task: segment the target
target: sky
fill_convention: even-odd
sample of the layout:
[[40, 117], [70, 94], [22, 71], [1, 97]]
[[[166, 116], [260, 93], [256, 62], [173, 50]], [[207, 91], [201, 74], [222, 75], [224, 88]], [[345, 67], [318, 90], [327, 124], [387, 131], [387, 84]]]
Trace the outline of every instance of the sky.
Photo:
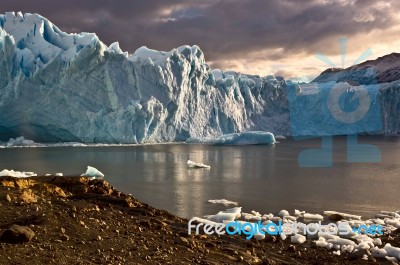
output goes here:
[[[330, 66], [316, 57], [316, 53], [322, 53], [339, 67], [350, 66], [366, 49], [371, 49], [372, 55], [367, 59], [373, 59], [394, 52], [400, 52], [400, 1], [396, 0], [209, 0], [193, 0], [189, 1], [175, 0], [72, 0], [66, 1], [44, 0], [1, 0], [0, 13], [8, 11], [37, 13], [49, 19], [62, 30], [69, 33], [95, 32], [106, 45], [118, 41], [122, 50], [132, 53], [141, 46], [159, 50], [168, 51], [185, 44], [199, 46], [205, 54], [206, 61], [214, 68], [264, 76], [272, 74], [295, 80], [311, 80], [324, 70]], [[347, 38], [346, 61], [342, 64], [339, 43], [340, 38]]]

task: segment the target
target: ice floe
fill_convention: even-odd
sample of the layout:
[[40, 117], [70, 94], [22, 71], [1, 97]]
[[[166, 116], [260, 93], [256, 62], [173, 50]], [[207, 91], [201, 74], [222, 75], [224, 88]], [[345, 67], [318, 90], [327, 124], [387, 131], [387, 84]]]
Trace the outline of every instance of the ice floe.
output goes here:
[[33, 172], [24, 172], [11, 170], [5, 169], [0, 172], [0, 177], [5, 176], [7, 176], [19, 178], [26, 178], [28, 177], [37, 176], [37, 174]]
[[212, 200], [208, 200], [209, 203], [216, 204], [223, 204], [223, 205], [228, 207], [229, 206], [236, 206], [239, 204], [236, 202], [231, 201], [224, 199], [214, 199]]
[[197, 163], [193, 161], [189, 160], [187, 162], [187, 166], [190, 168], [209, 168], [207, 169], [211, 168], [210, 166], [202, 163]]
[[80, 176], [82, 176], [96, 178], [104, 178], [104, 174], [97, 169], [93, 167], [89, 166], [87, 166], [87, 171]]

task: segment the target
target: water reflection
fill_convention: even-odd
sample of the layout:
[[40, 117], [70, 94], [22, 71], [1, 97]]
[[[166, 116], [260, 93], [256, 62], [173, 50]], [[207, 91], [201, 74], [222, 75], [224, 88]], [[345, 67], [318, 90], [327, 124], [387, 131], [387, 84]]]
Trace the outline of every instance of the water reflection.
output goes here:
[[[200, 216], [222, 210], [222, 206], [208, 204], [207, 200], [224, 198], [239, 202], [245, 211], [255, 210], [265, 212], [275, 212], [284, 208], [288, 210], [300, 209], [319, 214], [324, 210], [336, 210], [369, 216], [380, 210], [396, 210], [400, 207], [398, 199], [400, 168], [399, 138], [369, 137], [364, 138], [364, 142], [379, 146], [382, 153], [382, 163], [374, 164], [346, 163], [346, 138], [337, 136], [334, 140], [334, 163], [332, 168], [298, 168], [297, 155], [306, 148], [318, 147], [320, 141], [316, 139], [303, 141], [283, 140], [275, 146], [237, 146], [163, 145], [128, 147], [75, 148], [69, 147], [51, 148], [5, 149], [0, 150], [0, 169], [5, 168], [19, 170], [34, 171], [40, 174], [62, 172], [67, 175], [79, 175], [85, 171], [87, 165], [93, 166], [105, 173], [107, 179], [120, 190], [129, 193], [151, 205], [168, 210], [183, 217]], [[211, 165], [211, 169], [188, 169], [186, 163], [188, 159]]]

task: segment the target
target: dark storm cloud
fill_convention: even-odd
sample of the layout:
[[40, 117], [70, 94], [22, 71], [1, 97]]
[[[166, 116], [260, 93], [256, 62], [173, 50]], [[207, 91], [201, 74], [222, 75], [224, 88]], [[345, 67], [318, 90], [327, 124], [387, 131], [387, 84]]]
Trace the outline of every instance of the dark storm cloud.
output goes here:
[[[69, 32], [96, 32], [106, 45], [119, 40], [122, 49], [131, 52], [144, 45], [154, 49], [167, 50], [185, 44], [198, 44], [205, 53], [208, 60], [214, 61], [216, 65], [224, 65], [224, 60], [238, 60], [247, 56], [250, 60], [259, 56], [266, 56], [263, 59], [272, 61], [298, 54], [313, 54], [322, 48], [326, 54], [337, 52], [337, 38], [341, 36], [353, 37], [392, 27], [399, 9], [398, 3], [394, 1], [358, 0], [209, 0], [189, 1], [167, 0], [121, 0], [115, 1], [107, 0], [75, 0], [65, 1], [43, 0], [18, 1], [13, 0], [2, 0], [0, 8], [2, 12], [13, 10], [40, 14], [46, 17], [63, 30]], [[259, 55], [257, 51], [267, 51]]]

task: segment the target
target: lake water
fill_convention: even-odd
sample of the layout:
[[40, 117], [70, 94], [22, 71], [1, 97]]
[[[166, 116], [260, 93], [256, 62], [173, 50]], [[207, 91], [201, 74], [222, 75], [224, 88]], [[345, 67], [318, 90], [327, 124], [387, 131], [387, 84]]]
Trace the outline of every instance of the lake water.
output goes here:
[[[371, 217], [381, 210], [400, 210], [400, 142], [398, 137], [362, 137], [360, 142], [373, 144], [380, 148], [382, 155], [382, 163], [346, 163], [346, 137], [334, 137], [334, 145], [333, 168], [300, 168], [297, 159], [299, 153], [307, 148], [316, 147], [321, 142], [317, 139], [298, 141], [286, 139], [273, 146], [218, 146], [175, 144], [149, 145], [126, 147], [68, 147], [0, 149], [0, 170], [4, 168], [25, 171], [33, 171], [39, 174], [62, 172], [66, 175], [79, 175], [85, 171], [88, 164], [101, 170], [115, 187], [153, 206], [167, 210], [174, 214], [188, 218], [214, 213], [225, 208], [221, 205], [213, 205], [206, 202], [210, 199], [218, 199], [223, 198], [239, 202], [245, 213], [254, 210], [264, 213], [275, 213], [282, 209], [292, 210], [297, 209], [313, 213], [321, 213], [325, 210], [336, 210]], [[211, 165], [211, 169], [189, 169], [186, 165], [187, 159]]]

